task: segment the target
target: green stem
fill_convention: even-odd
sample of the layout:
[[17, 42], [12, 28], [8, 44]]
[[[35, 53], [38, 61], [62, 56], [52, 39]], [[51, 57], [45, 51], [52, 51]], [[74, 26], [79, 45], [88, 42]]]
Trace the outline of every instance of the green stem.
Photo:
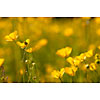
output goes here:
[[64, 82], [62, 80], [59, 76], [59, 80], [61, 81], [62, 84]]

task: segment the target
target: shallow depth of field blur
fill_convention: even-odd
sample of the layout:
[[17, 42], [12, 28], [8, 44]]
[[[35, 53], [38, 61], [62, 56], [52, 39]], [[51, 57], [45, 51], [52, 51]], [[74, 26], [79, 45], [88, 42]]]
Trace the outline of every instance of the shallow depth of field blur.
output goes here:
[[[27, 18], [21, 17], [13, 18], [7, 17], [9, 18], [0, 18], [0, 62], [0, 82], [4, 82], [11, 83], [17, 82], [34, 83], [34, 82], [38, 83], [57, 82], [57, 83], [61, 82], [63, 83], [82, 82], [86, 83], [87, 82], [100, 82], [100, 61], [99, 57], [100, 51], [100, 18], [80, 17], [74, 18], [54, 18], [30, 17], [25, 17]], [[84, 57], [81, 61], [77, 60], [79, 63], [75, 65], [71, 63], [68, 59], [70, 57], [74, 59], [73, 61], [75, 60], [78, 55], [79, 58], [81, 54], [87, 54], [87, 51], [89, 56]], [[9, 39], [9, 35], [14, 32], [18, 33], [17, 34], [16, 40], [12, 41], [7, 40], [6, 35]], [[72, 49], [71, 52], [67, 51], [67, 50], [68, 48]], [[22, 46], [25, 45], [28, 44], [27, 48]], [[24, 44], [26, 40], [29, 43]], [[66, 51], [64, 51], [63, 50], [67, 47]], [[66, 56], [65, 58], [64, 54], [66, 52]], [[93, 52], [88, 52], [89, 51], [93, 50]], [[2, 63], [2, 59], [4, 60]]]

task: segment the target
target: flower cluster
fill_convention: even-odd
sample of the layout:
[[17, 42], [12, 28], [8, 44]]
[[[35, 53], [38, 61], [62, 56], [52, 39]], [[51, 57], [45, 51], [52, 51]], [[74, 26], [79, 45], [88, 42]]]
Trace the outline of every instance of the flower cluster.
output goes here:
[[[97, 69], [97, 65], [100, 64], [100, 54], [95, 54], [94, 56], [94, 49], [91, 49], [86, 52], [82, 53], [78, 56], [72, 57], [68, 57], [71, 53], [72, 52], [72, 48], [70, 47], [67, 47], [63, 48], [57, 51], [56, 54], [61, 57], [66, 59], [66, 60], [65, 64], [66, 63], [70, 66], [65, 67], [67, 66], [65, 66], [59, 71], [54, 70], [52, 73], [52, 76], [55, 78], [60, 78], [60, 80], [63, 76], [65, 72], [67, 75], [73, 76], [71, 77], [75, 76], [77, 71], [79, 70], [83, 70], [84, 72], [84, 69], [87, 73], [88, 70], [93, 71], [95, 71]], [[90, 57], [91, 60], [92, 56], [95, 60], [94, 62], [86, 63], [87, 59], [88, 61]]]

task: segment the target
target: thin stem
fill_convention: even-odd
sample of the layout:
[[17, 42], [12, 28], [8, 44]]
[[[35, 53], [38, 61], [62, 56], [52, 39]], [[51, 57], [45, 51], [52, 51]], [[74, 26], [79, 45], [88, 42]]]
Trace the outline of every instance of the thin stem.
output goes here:
[[59, 80], [61, 81], [62, 84], [64, 82], [62, 80], [59, 76]]

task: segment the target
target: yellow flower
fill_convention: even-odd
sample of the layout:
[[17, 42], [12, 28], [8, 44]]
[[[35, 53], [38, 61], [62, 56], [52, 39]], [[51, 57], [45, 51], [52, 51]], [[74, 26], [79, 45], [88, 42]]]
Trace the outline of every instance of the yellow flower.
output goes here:
[[18, 40], [17, 45], [21, 47], [22, 49], [28, 46], [30, 42], [30, 39], [27, 39], [27, 40], [23, 42], [19, 42]]
[[75, 74], [78, 68], [74, 66], [70, 66], [72, 67], [65, 67], [65, 73], [69, 74], [71, 76], [75, 76]]
[[70, 64], [74, 66], [78, 66], [81, 62], [81, 60], [79, 56], [74, 57], [76, 58], [69, 57], [65, 60], [70, 63]]
[[85, 53], [81, 53], [80, 56], [81, 61], [84, 61], [86, 58], [86, 54]]
[[90, 69], [92, 71], [96, 70], [96, 66], [95, 63], [91, 63], [90, 66], [89, 70]]
[[29, 53], [32, 53], [33, 49], [31, 48], [24, 50]]
[[83, 70], [88, 70], [86, 69], [92, 70], [90, 71], [96, 70], [96, 66], [95, 63], [90, 63], [92, 64], [87, 64], [83, 65]]
[[0, 58], [0, 67], [3, 65], [4, 61], [4, 59], [2, 58]]
[[51, 73], [54, 78], [61, 78], [63, 75], [65, 71], [63, 67], [60, 71], [55, 70]]
[[100, 50], [100, 46], [96, 47]]
[[93, 55], [93, 49], [92, 49], [87, 52], [80, 54], [80, 58], [82, 62], [84, 60], [88, 57], [92, 57]]
[[18, 38], [17, 31], [15, 31], [9, 34], [10, 35], [5, 36], [5, 40], [8, 41], [12, 41], [17, 39]]
[[76, 72], [78, 68], [74, 66], [71, 66], [72, 70], [75, 72]]
[[100, 54], [95, 54], [95, 59], [100, 59]]
[[84, 54], [86, 54], [86, 57], [92, 57], [93, 55], [93, 50], [90, 50]]
[[74, 65], [74, 61], [72, 57], [69, 57], [65, 60], [68, 62], [72, 65]]
[[76, 56], [74, 59], [74, 65], [77, 66], [81, 63], [81, 59], [80, 56]]
[[62, 58], [69, 56], [71, 54], [72, 50], [72, 48], [70, 47], [67, 47], [63, 48], [57, 51], [56, 54], [59, 56], [64, 57]]

